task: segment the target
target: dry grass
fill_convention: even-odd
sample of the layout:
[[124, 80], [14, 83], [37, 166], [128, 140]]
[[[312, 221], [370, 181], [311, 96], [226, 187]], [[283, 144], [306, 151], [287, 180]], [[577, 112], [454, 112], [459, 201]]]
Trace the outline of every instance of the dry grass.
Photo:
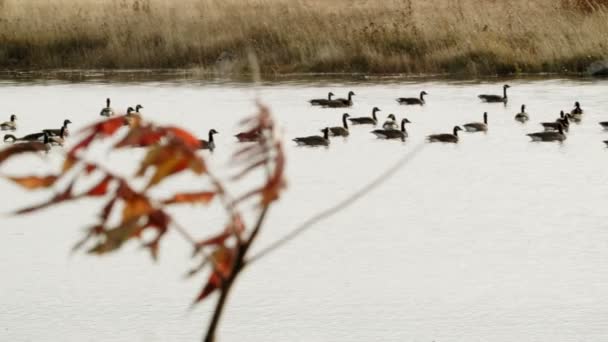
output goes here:
[[205, 70], [246, 71], [248, 50], [256, 54], [262, 71], [267, 73], [308, 72], [429, 73], [451, 73], [475, 75], [527, 72], [582, 72], [594, 61], [605, 60], [608, 55], [608, 11], [605, 6], [606, 0], [381, 0], [185, 0], [176, 1], [158, 0], [0, 0], [0, 65], [7, 68], [201, 68]]

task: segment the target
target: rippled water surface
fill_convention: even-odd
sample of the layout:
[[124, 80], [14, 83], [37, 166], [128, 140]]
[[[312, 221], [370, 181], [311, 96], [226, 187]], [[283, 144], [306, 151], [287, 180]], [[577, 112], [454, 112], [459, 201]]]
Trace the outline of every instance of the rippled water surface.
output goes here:
[[[5, 121], [12, 112], [19, 116], [19, 135], [58, 125], [65, 118], [71, 118], [74, 130], [96, 120], [106, 97], [111, 97], [116, 110], [142, 103], [145, 117], [159, 122], [182, 124], [203, 138], [211, 127], [219, 131], [217, 149], [209, 159], [214, 168], [225, 169], [229, 153], [234, 149], [238, 120], [254, 112], [256, 96], [272, 107], [286, 138], [314, 134], [325, 125], [339, 125], [343, 109], [325, 109], [308, 106], [308, 98], [323, 97], [330, 90], [342, 97], [351, 89], [357, 94], [350, 115], [368, 115], [374, 105], [382, 108], [381, 119], [390, 113], [410, 119], [408, 142], [375, 140], [368, 127], [352, 127], [350, 138], [333, 140], [330, 149], [297, 148], [287, 139], [289, 190], [273, 211], [255, 249], [268, 245], [314, 213], [349, 195], [424, 141], [426, 134], [449, 132], [454, 125], [481, 120], [483, 111], [490, 113], [488, 134], [462, 134], [459, 145], [426, 144], [420, 154], [393, 177], [360, 201], [264, 259], [244, 273], [231, 296], [219, 335], [225, 341], [608, 341], [608, 151], [603, 142], [608, 136], [596, 122], [608, 120], [608, 83], [604, 81], [569, 80], [510, 80], [510, 104], [481, 104], [475, 96], [480, 93], [500, 93], [503, 82], [396, 81], [392, 80], [349, 82], [281, 82], [259, 85], [183, 81], [66, 83], [57, 81], [0, 83], [0, 120]], [[197, 341], [205, 327], [212, 300], [190, 310], [188, 306], [202, 285], [203, 279], [183, 280], [192, 250], [173, 233], [163, 243], [158, 265], [133, 243], [116, 255], [100, 258], [69, 254], [70, 249], [101, 204], [89, 201], [63, 206], [26, 217], [0, 216], [0, 341]], [[572, 127], [565, 143], [530, 143], [525, 133], [540, 131], [540, 121], [553, 121], [561, 109], [571, 109], [574, 101], [580, 100], [586, 112], [582, 123]], [[57, 165], [61, 152], [56, 150], [44, 158], [15, 159], [0, 169], [3, 174], [44, 173]], [[51, 194], [24, 193], [12, 184], [0, 180], [3, 213], [44, 199]], [[222, 226], [222, 218], [212, 209], [201, 212], [184, 210], [181, 220], [200, 234]], [[393, 100], [398, 96], [415, 96], [423, 89], [429, 93], [426, 107], [401, 107]], [[130, 167], [137, 152], [116, 155], [111, 161], [117, 168]], [[512, 119], [523, 102], [528, 106], [531, 121], [523, 126]]]

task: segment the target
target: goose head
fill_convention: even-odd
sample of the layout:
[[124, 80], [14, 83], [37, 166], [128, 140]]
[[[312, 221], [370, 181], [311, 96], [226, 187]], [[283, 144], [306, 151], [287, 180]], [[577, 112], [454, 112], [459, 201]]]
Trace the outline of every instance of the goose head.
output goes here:
[[64, 119], [63, 126], [67, 127], [67, 125], [73, 123], [68, 119], [66, 119], [65, 121]]
[[506, 84], [502, 86], [504, 87], [502, 88], [506, 89], [510, 88], [510, 85]]
[[211, 136], [215, 134], [219, 134], [219, 132], [214, 129], [212, 129], [209, 131], [209, 135]]
[[575, 108], [580, 109], [580, 104], [577, 100], [575, 103]]
[[128, 107], [127, 111], [127, 115], [129, 115], [135, 110], [131, 107]]
[[462, 128], [458, 126], [455, 126], [453, 129], [453, 135], [457, 136], [457, 132], [460, 131], [462, 131]]
[[396, 118], [394, 114], [389, 114], [387, 118], [388, 119], [393, 120], [391, 121], [396, 121]]
[[12, 114], [10, 118], [10, 120], [14, 122], [14, 120], [15, 122], [17, 118], [15, 114]]
[[409, 119], [405, 118], [403, 119], [402, 120], [402, 124], [403, 122], [407, 123], [411, 123], [411, 121]]
[[137, 103], [135, 110], [137, 112], [139, 112], [139, 110], [144, 108], [142, 105], [138, 104]]
[[419, 94], [422, 96], [423, 95], [427, 95], [429, 94], [425, 91], [423, 91]]
[[355, 95], [356, 94], [352, 91], [349, 91], [348, 96], [350, 97]]
[[330, 98], [336, 95], [332, 92], [329, 92], [328, 95], [328, 99], [332, 99]]
[[342, 116], [343, 121], [347, 121], [345, 120], [351, 116], [347, 113], [344, 113]]

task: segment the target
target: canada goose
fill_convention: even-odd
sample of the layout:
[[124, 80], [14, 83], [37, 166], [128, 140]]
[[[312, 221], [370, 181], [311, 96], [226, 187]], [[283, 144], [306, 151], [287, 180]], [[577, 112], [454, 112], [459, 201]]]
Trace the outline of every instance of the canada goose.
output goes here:
[[72, 123], [69, 119], [65, 119], [63, 123], [62, 127], [58, 129], [45, 129], [41, 131], [48, 133], [50, 137], [51, 136], [60, 136], [61, 133], [62, 135], [62, 130], [65, 137], [69, 136], [69, 134], [68, 125]]
[[334, 96], [335, 95], [331, 92], [329, 92], [328, 95], [327, 99], [315, 99], [309, 100], [309, 103], [312, 105], [317, 105], [324, 106], [328, 105], [328, 103], [332, 101], [332, 96]]
[[348, 107], [352, 106], [353, 103], [352, 98], [355, 94], [353, 91], [349, 91], [347, 99], [341, 98], [336, 99], [329, 101], [328, 102], [326, 106], [329, 107], [335, 108], [344, 107]]
[[349, 135], [349, 133], [347, 119], [350, 115], [348, 113], [344, 113], [342, 117], [342, 120], [343, 126], [329, 127], [329, 130], [330, 136], [341, 136], [345, 137]]
[[383, 139], [401, 139], [403, 142], [409, 136], [404, 125], [411, 122], [407, 118], [403, 118], [401, 122], [401, 130], [393, 129], [378, 129], [371, 132], [373, 134], [378, 138]]
[[365, 124], [369, 124], [376, 125], [377, 123], [377, 118], [376, 113], [381, 110], [377, 107], [374, 107], [372, 111], [372, 117], [359, 117], [351, 118], [347, 119], [353, 124], [356, 125]]
[[511, 87], [510, 86], [506, 84], [503, 87], [503, 96], [497, 95], [489, 95], [483, 94], [478, 96], [482, 101], [490, 103], [496, 103], [501, 102], [505, 103], [508, 101], [507, 94], [507, 89]]
[[11, 134], [6, 134], [4, 137], [4, 142], [25, 142], [42, 141], [44, 137], [45, 133], [43, 132], [36, 132], [38, 133], [34, 133], [18, 138]]
[[488, 129], [487, 112], [484, 112], [483, 117], [483, 123], [479, 122], [468, 123], [463, 125], [464, 129], [468, 132], [486, 132]]
[[459, 126], [455, 126], [453, 129], [453, 133], [451, 134], [446, 133], [442, 134], [438, 134], [430, 135], [427, 138], [429, 142], [439, 142], [452, 143], [456, 143], [459, 141], [458, 132], [462, 130]]
[[16, 115], [14, 115], [14, 114], [10, 116], [10, 121], [0, 124], [0, 130], [4, 131], [5, 130], [9, 130], [13, 131], [17, 129], [16, 118], [17, 120]]
[[580, 104], [577, 100], [575, 103], [575, 107], [571, 112], [570, 114], [577, 115], [582, 115], [584, 111], [583, 110], [580, 106]]
[[140, 120], [141, 118], [140, 114], [133, 109], [133, 107], [127, 107], [127, 112], [124, 116], [124, 125], [126, 125], [133, 126], [136, 122]]
[[602, 127], [602, 128], [607, 129], [608, 129], [608, 121], [603, 121], [605, 122], [599, 122], [599, 125], [603, 126]]
[[330, 142], [329, 137], [329, 127], [327, 127], [322, 130], [323, 132], [323, 136], [311, 136], [294, 138], [293, 141], [297, 143], [298, 146], [329, 146]]
[[387, 118], [387, 121], [385, 121], [382, 127], [386, 130], [391, 129], [395, 129], [395, 130], [399, 129], [399, 127], [396, 122], [396, 118], [394, 114], [389, 114]]
[[63, 126], [60, 131], [60, 135], [58, 136], [48, 136], [48, 140], [51, 145], [54, 145], [63, 146], [63, 145], [65, 141], [65, 131], [67, 130], [66, 126]]
[[141, 109], [145, 108], [141, 105], [139, 104], [137, 104], [135, 108], [135, 113], [133, 114], [137, 115], [141, 115], [140, 109]]
[[568, 131], [570, 114], [568, 114], [564, 115], [564, 111], [560, 111], [560, 116], [556, 121], [552, 122], [543, 122], [540, 124], [544, 127], [545, 131], [554, 131], [558, 130], [560, 126], [561, 126], [564, 131]]
[[110, 106], [110, 98], [107, 98], [106, 101], [106, 107], [102, 108], [103, 109], [99, 112], [101, 116], [110, 117], [114, 115], [114, 111], [113, 110]]
[[528, 136], [534, 141], [550, 142], [557, 141], [561, 142], [565, 140], [566, 139], [566, 135], [564, 134], [563, 127], [560, 123], [557, 130], [559, 131], [547, 131], [528, 134], [526, 135]]
[[521, 112], [515, 115], [515, 120], [518, 121], [522, 123], [524, 123], [529, 120], [529, 116], [525, 111], [525, 104], [522, 104], [521, 108]]
[[[35, 146], [37, 150], [43, 150], [47, 152], [51, 149], [51, 144], [48, 133], [44, 132], [32, 134], [21, 138], [16, 138], [10, 134], [5, 135], [4, 140], [6, 142], [11, 138], [13, 143], [28, 144], [28, 145]], [[38, 138], [34, 138], [35, 135], [41, 137], [42, 141], [41, 142]]]
[[256, 142], [260, 140], [261, 135], [261, 131], [259, 130], [253, 130], [255, 131], [246, 132], [242, 132], [235, 135], [235, 136], [239, 142]]
[[424, 91], [422, 91], [419, 98], [397, 98], [397, 102], [400, 104], [405, 105], [424, 105], [425, 103], [424, 96], [429, 94]]
[[200, 144], [199, 149], [201, 149], [213, 151], [215, 148], [214, 137], [213, 139], [214, 134], [220, 133], [215, 130], [216, 129], [211, 129], [208, 134], [208, 140], [199, 140]]

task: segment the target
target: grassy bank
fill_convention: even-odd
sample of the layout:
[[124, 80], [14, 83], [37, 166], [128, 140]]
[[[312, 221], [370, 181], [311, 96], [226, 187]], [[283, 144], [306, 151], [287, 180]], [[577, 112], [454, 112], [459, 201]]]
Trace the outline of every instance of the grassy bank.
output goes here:
[[452, 73], [472, 75], [549, 72], [563, 73], [583, 72], [594, 62], [608, 60], [608, 10], [600, 4], [605, 0], [509, 0], [333, 0], [175, 0], [53, 0], [0, 0], [0, 66], [4, 68], [198, 68], [231, 72], [248, 71], [248, 50], [256, 55], [262, 71], [267, 73], [308, 72], [429, 73]]

